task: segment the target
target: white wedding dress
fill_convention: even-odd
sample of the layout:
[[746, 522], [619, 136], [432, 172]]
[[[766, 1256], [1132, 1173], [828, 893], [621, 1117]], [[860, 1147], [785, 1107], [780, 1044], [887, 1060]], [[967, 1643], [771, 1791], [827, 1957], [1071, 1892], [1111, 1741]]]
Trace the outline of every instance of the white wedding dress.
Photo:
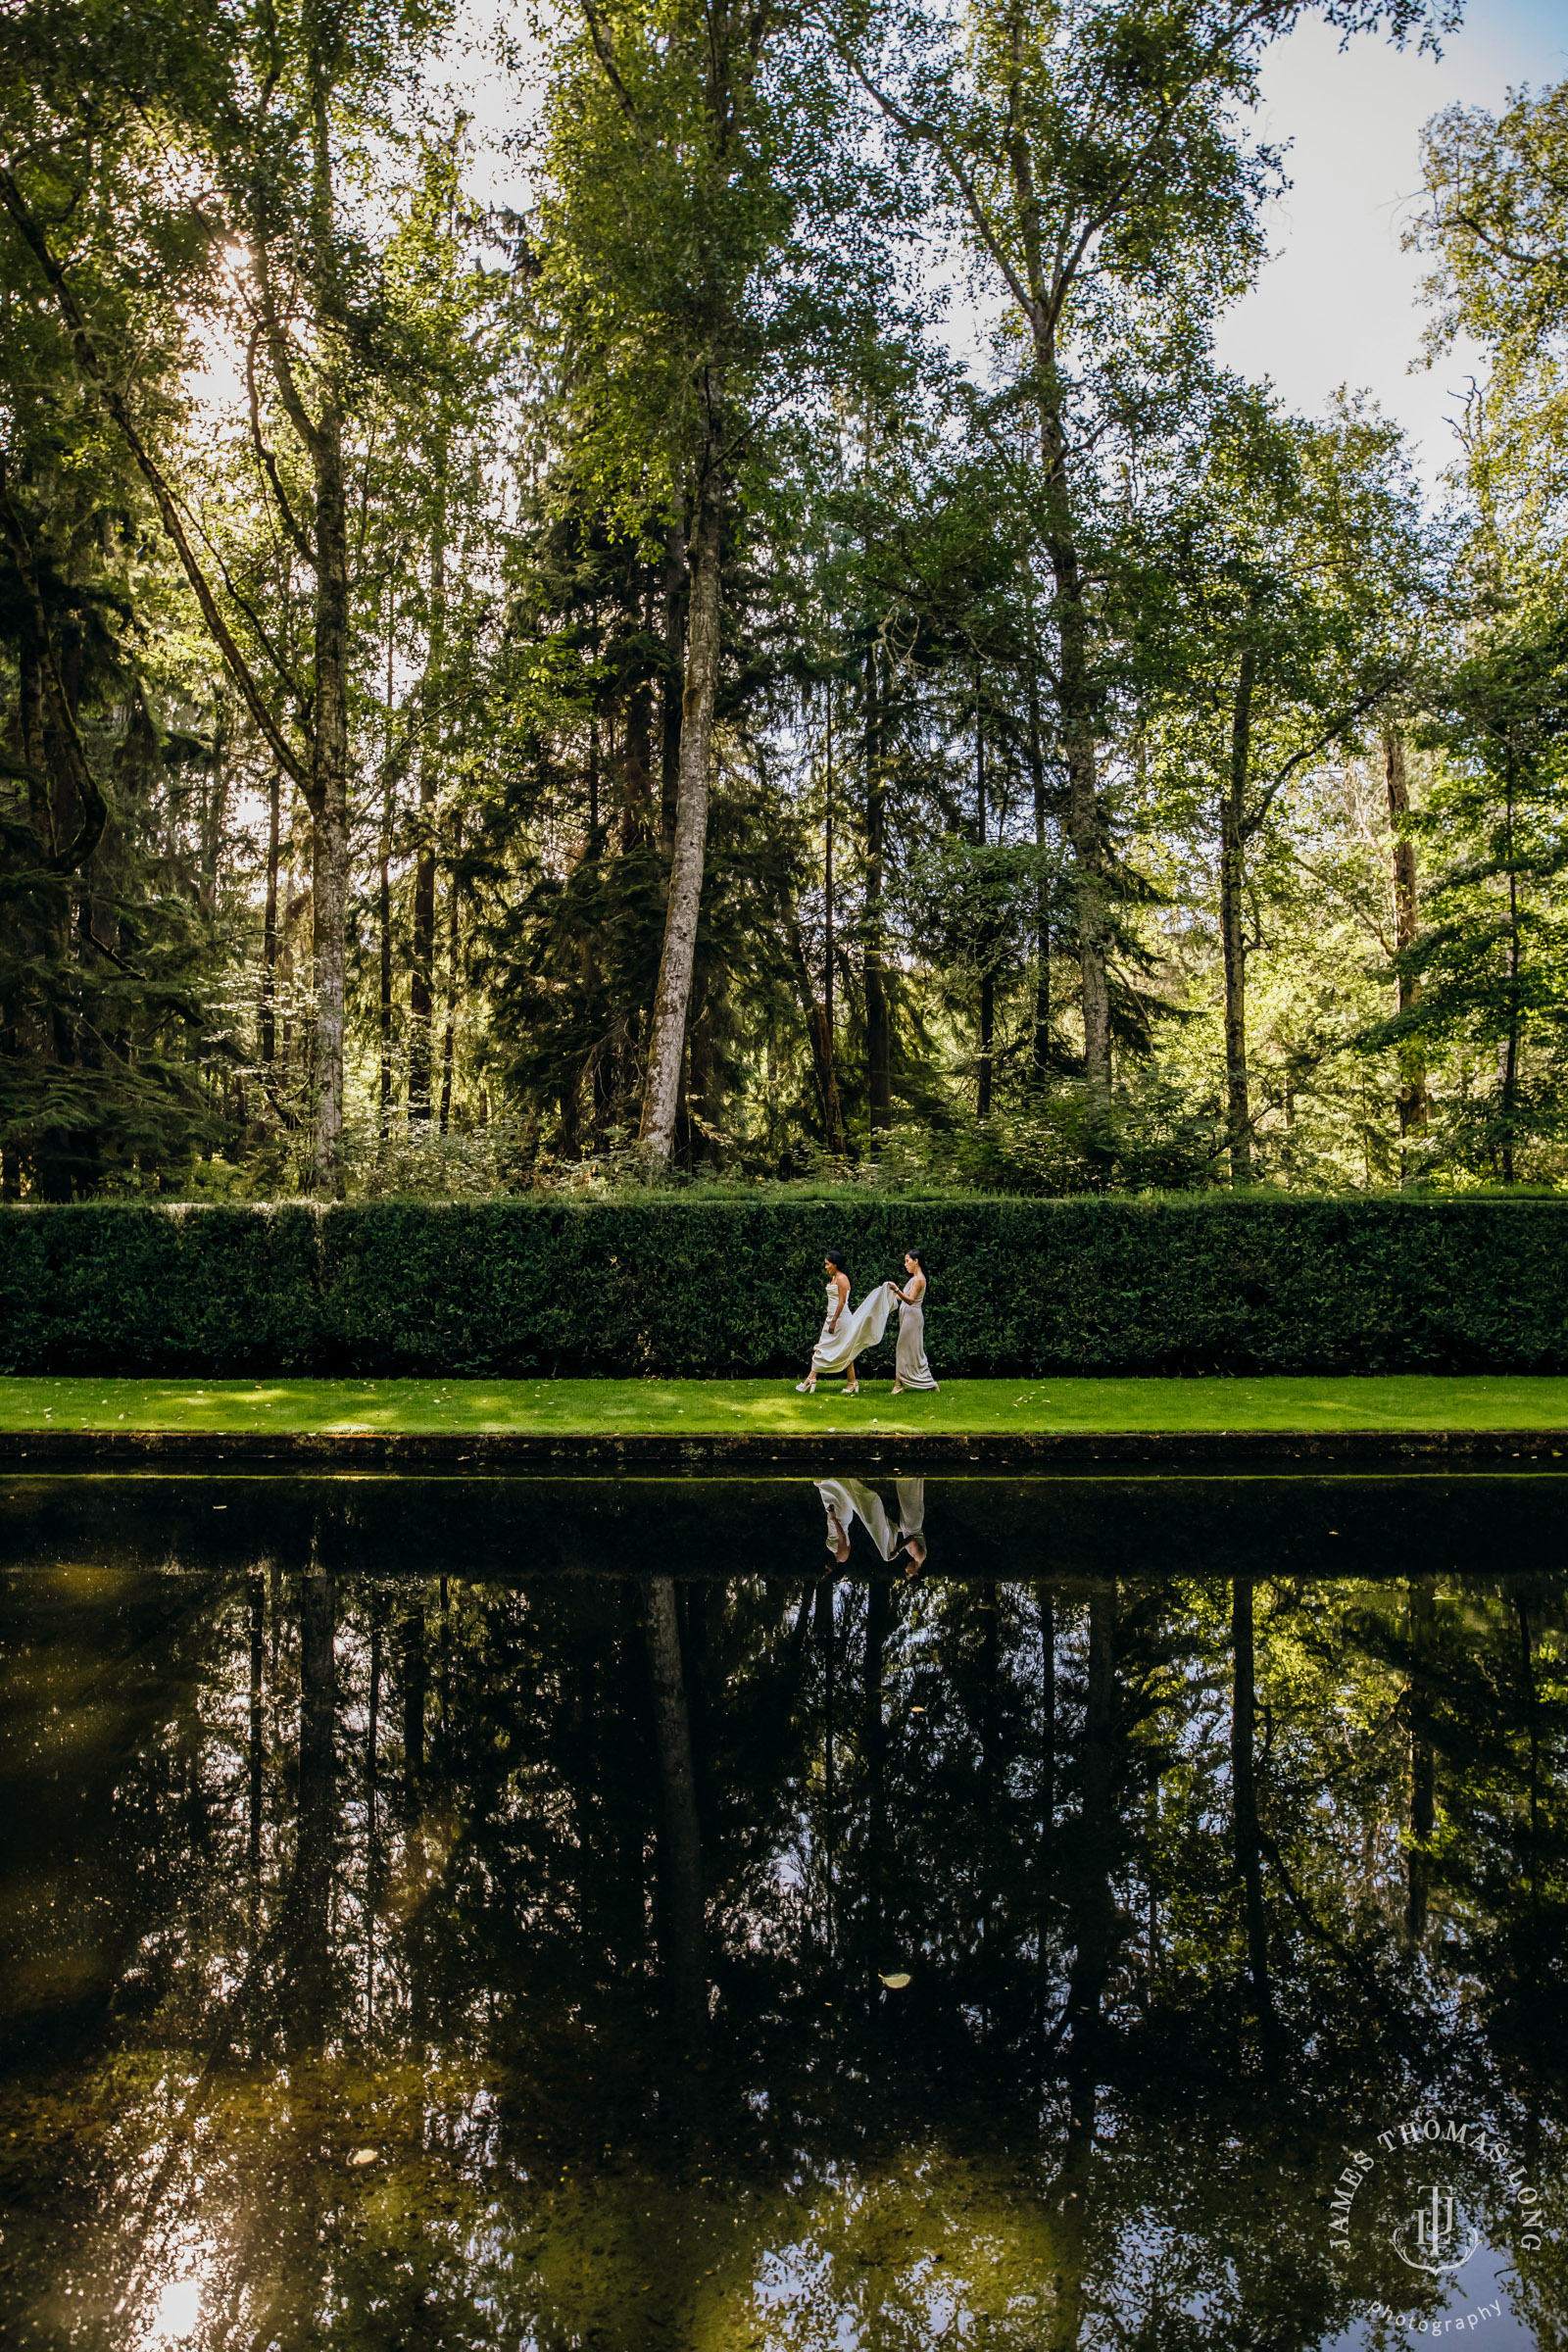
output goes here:
[[840, 1314], [836, 1333], [829, 1329], [838, 1304], [836, 1285], [829, 1283], [826, 1294], [827, 1309], [823, 1325], [812, 1353], [811, 1376], [843, 1372], [858, 1355], [883, 1340], [893, 1297], [885, 1281], [875, 1287], [856, 1309], [847, 1308]]
[[841, 1536], [848, 1539], [857, 1516], [860, 1520], [882, 1559], [890, 1563], [909, 1536], [922, 1537], [924, 1513], [924, 1479], [899, 1479], [896, 1484], [898, 1515], [896, 1524], [880, 1496], [862, 1482], [852, 1479], [817, 1481], [817, 1489], [827, 1518], [826, 1542], [828, 1550], [836, 1552]]

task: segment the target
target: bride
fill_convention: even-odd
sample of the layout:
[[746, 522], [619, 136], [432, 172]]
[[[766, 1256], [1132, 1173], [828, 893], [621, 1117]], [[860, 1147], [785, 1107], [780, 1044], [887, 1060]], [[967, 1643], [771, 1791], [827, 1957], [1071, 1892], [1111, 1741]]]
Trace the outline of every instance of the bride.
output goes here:
[[859, 1394], [855, 1361], [861, 1350], [882, 1341], [891, 1305], [888, 1284], [878, 1284], [853, 1312], [848, 1309], [851, 1282], [843, 1254], [837, 1251], [827, 1253], [823, 1262], [828, 1276], [825, 1318], [812, 1353], [807, 1378], [796, 1386], [799, 1393], [813, 1394], [819, 1374], [847, 1372], [845, 1395], [850, 1397]]

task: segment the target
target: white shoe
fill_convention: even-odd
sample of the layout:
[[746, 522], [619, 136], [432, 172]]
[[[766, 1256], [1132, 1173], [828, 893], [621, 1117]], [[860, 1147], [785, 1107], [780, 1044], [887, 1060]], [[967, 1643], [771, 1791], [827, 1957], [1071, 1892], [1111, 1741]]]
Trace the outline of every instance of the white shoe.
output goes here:
[[815, 1394], [815, 1380], [808, 1380], [796, 1385], [796, 1394]]

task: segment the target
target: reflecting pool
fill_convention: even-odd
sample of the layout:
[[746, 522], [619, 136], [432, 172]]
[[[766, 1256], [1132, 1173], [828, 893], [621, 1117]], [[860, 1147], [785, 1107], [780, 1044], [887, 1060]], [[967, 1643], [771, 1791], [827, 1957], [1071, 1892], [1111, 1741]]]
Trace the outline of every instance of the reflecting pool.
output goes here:
[[40, 1476], [0, 1485], [0, 2334], [19, 2347], [374, 2347], [832, 2352], [1362, 2348], [1456, 2337], [1503, 2352], [1568, 2342], [1567, 1480], [1554, 1474], [1316, 1478], [877, 1478], [811, 1481]]

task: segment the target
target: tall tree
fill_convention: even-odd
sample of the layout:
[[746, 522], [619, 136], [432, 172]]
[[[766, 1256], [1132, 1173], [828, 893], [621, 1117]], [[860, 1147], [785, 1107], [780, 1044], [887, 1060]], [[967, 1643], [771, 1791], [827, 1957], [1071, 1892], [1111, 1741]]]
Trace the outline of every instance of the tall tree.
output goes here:
[[669, 1161], [680, 1108], [708, 836], [715, 714], [723, 651], [725, 548], [739, 524], [739, 492], [765, 506], [767, 482], [762, 417], [842, 363], [845, 346], [869, 327], [881, 269], [858, 232], [854, 169], [834, 137], [840, 109], [832, 78], [794, 16], [768, 9], [664, 0], [653, 10], [585, 0], [584, 24], [558, 47], [549, 108], [548, 188], [540, 211], [540, 293], [551, 306], [564, 365], [587, 387], [592, 419], [588, 447], [619, 527], [668, 549], [684, 595], [665, 594], [670, 627], [684, 603], [684, 660], [664, 936], [649, 1034], [639, 1142], [651, 1166]]
[[[1419, 985], [1407, 957], [1420, 931], [1416, 854], [1408, 823], [1411, 810], [1408, 762], [1403, 735], [1397, 723], [1389, 727], [1384, 738], [1385, 781], [1392, 836], [1392, 870], [1396, 964], [1397, 1013], [1406, 1014], [1413, 1008]], [[1428, 1112], [1425, 1054], [1421, 1040], [1406, 1036], [1399, 1057], [1398, 1116], [1401, 1142], [1426, 1130]]]
[[[347, 178], [362, 191], [374, 137], [390, 133], [401, 81], [435, 20], [416, 0], [402, 12], [303, 0], [284, 12], [268, 6], [224, 20], [204, 71], [191, 76], [174, 128], [187, 156], [211, 174], [220, 208], [203, 222], [211, 262], [220, 263], [225, 235], [246, 253], [248, 268], [194, 289], [211, 316], [224, 311], [245, 352], [257, 495], [313, 582], [305, 667], [292, 663], [257, 610], [229, 594], [221, 560], [203, 552], [176, 484], [177, 454], [155, 437], [78, 288], [91, 216], [72, 202], [100, 170], [98, 120], [106, 92], [127, 113], [114, 59], [99, 55], [100, 81], [62, 82], [51, 137], [35, 140], [21, 169], [0, 172], [0, 200], [31, 253], [70, 335], [76, 367], [143, 473], [217, 647], [264, 742], [304, 797], [312, 818], [312, 910], [316, 1004], [311, 1169], [318, 1190], [338, 1190], [343, 1118], [345, 931], [349, 877], [351, 642], [350, 413], [385, 356], [374, 331], [376, 270], [362, 223], [345, 201], [345, 150], [354, 155]], [[138, 160], [152, 201], [167, 187], [161, 156], [147, 152]], [[273, 446], [273, 425], [292, 436], [302, 465], [290, 497], [290, 466]], [[191, 45], [192, 22], [174, 11], [169, 40]], [[178, 219], [187, 211], [177, 187], [163, 200]], [[91, 259], [101, 269], [120, 258], [100, 246]], [[56, 220], [72, 241], [57, 251]]]
[[1427, 744], [1446, 757], [1413, 827], [1417, 837], [1442, 845], [1448, 860], [1431, 875], [1424, 908], [1426, 924], [1396, 959], [1396, 970], [1419, 984], [1406, 1007], [1366, 1034], [1373, 1046], [1446, 1043], [1469, 1061], [1468, 1081], [1450, 1109], [1448, 1146], [1513, 1183], [1524, 1149], [1563, 1132], [1568, 1071], [1558, 972], [1567, 931], [1558, 894], [1568, 856], [1556, 814], [1568, 760], [1568, 633], [1556, 614], [1539, 622], [1505, 620], [1431, 691], [1436, 710], [1422, 732]]
[[1215, 808], [1228, 1146], [1233, 1185], [1252, 1179], [1254, 1111], [1248, 1060], [1247, 962], [1258, 940], [1251, 919], [1256, 846], [1281, 816], [1293, 779], [1353, 739], [1412, 666], [1430, 592], [1424, 530], [1396, 428], [1350, 408], [1325, 425], [1285, 417], [1250, 388], [1225, 385], [1169, 506], [1155, 516], [1146, 578], [1154, 603], [1140, 636], [1139, 685], [1149, 742], [1163, 781], [1181, 792], [1184, 778]]
[[[1106, 966], [1114, 881], [1100, 754], [1108, 683], [1102, 657], [1096, 543], [1108, 459], [1137, 442], [1152, 415], [1180, 393], [1219, 306], [1242, 287], [1262, 253], [1256, 211], [1278, 169], [1272, 150], [1249, 148], [1234, 130], [1235, 113], [1255, 100], [1261, 52], [1303, 14], [1299, 0], [1206, 0], [1176, 12], [1142, 0], [992, 1], [957, 51], [948, 19], [911, 7], [873, 12], [866, 36], [838, 17], [844, 56], [898, 134], [931, 161], [949, 202], [1012, 305], [1027, 349], [1018, 388], [1032, 406], [1038, 444], [1040, 534], [1051, 577], [1056, 731], [1068, 784], [1067, 820], [1075, 858], [1086, 1075], [1101, 1093], [1111, 1081], [1111, 1010]], [[1398, 35], [1426, 15], [1418, 0], [1336, 0], [1324, 13], [1346, 28], [1387, 21]]]

